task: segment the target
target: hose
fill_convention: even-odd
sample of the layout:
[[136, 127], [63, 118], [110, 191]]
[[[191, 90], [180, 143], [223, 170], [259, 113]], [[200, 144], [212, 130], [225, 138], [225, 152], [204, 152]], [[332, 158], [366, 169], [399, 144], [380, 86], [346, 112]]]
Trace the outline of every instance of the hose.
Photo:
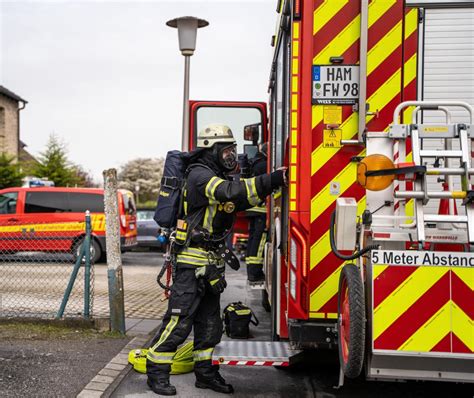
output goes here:
[[336, 215], [336, 211], [334, 210], [331, 215], [330, 222], [330, 242], [331, 248], [333, 252], [339, 259], [346, 260], [353, 260], [360, 257], [366, 253], [372, 250], [377, 250], [379, 246], [375, 244], [369, 245], [364, 248], [363, 250], [357, 251], [351, 255], [345, 255], [341, 253], [337, 250], [334, 237], [335, 221]]
[[170, 290], [169, 283], [168, 285], [169, 280], [167, 278], [167, 282], [168, 286], [163, 284], [161, 281], [162, 278], [165, 272], [170, 266], [171, 265], [170, 261], [166, 260], [161, 270], [156, 279], [158, 284], [161, 288], [165, 290], [165, 292], [169, 291]]

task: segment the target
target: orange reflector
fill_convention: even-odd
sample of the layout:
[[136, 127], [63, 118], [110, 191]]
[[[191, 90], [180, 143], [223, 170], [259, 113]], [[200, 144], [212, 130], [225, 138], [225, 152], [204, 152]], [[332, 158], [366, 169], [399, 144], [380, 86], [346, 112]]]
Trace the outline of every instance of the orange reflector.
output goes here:
[[395, 168], [393, 162], [386, 156], [379, 154], [374, 154], [366, 157], [360, 162], [358, 163], [357, 170], [357, 180], [360, 185], [366, 189], [372, 191], [379, 191], [385, 189], [390, 186], [394, 179], [394, 175], [373, 176], [367, 177], [365, 173], [368, 171], [391, 169]]

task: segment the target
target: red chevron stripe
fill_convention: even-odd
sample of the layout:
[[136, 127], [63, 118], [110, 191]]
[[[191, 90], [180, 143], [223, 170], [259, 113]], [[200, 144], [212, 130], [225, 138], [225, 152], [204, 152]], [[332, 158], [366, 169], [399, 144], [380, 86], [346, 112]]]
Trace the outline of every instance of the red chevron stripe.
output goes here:
[[446, 334], [446, 336], [441, 339], [430, 351], [433, 352], [451, 352], [451, 343], [452, 333], [450, 332]]
[[[360, 12], [360, 5], [353, 1], [349, 1], [346, 5], [317, 32], [313, 37], [313, 58], [317, 56], [336, 36], [342, 32], [345, 28]], [[317, 6], [313, 9], [316, 10]]]
[[474, 352], [470, 348], [465, 345], [463, 341], [459, 339], [457, 335], [454, 333], [452, 333], [452, 352], [455, 353], [469, 353], [469, 354]]
[[389, 266], [374, 280], [373, 307], [374, 309], [390, 295], [395, 289], [401, 285], [403, 281], [407, 279], [410, 275], [418, 269], [418, 267], [404, 266], [403, 267]]
[[379, 349], [387, 349], [396, 350], [435, 314], [441, 307], [447, 303], [450, 298], [450, 273], [448, 272], [439, 280], [412, 305], [393, 323], [374, 341], [374, 348]]
[[452, 272], [451, 273], [452, 299], [466, 314], [471, 320], [474, 319], [474, 292], [466, 285], [464, 281], [459, 278], [456, 273]]

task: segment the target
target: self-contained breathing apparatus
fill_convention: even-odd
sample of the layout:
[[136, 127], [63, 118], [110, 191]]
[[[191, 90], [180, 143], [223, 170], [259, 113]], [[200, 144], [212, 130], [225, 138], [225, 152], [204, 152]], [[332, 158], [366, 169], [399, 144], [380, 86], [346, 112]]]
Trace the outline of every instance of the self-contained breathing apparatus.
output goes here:
[[[160, 240], [167, 242], [164, 264], [157, 277], [157, 284], [166, 291], [164, 296], [168, 299], [171, 279], [175, 277], [176, 257], [182, 249], [190, 244], [197, 245], [209, 251], [209, 262], [216, 262], [221, 260], [235, 270], [239, 270], [240, 262], [231, 250], [226, 247], [225, 240], [232, 230], [234, 222], [230, 228], [218, 236], [212, 235], [205, 229], [198, 225], [207, 207], [201, 208], [193, 214], [185, 214], [184, 207], [187, 176], [194, 167], [208, 167], [202, 164], [188, 164], [187, 154], [179, 151], [175, 150], [167, 152], [161, 186], [154, 218], [161, 228]], [[232, 205], [228, 212], [233, 212], [236, 206], [229, 202], [222, 205], [224, 207]], [[166, 284], [161, 281], [166, 272]]]

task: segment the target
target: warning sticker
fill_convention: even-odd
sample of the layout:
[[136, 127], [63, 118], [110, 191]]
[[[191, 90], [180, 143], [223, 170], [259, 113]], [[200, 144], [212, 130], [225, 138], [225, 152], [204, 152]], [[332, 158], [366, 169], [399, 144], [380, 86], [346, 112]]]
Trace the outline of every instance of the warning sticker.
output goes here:
[[323, 130], [323, 147], [328, 148], [339, 148], [341, 147], [342, 131], [339, 129], [327, 129]]
[[415, 266], [440, 266], [463, 267], [474, 267], [474, 253], [462, 253], [419, 251], [407, 251], [375, 250], [371, 252], [372, 265], [377, 265]]
[[323, 109], [323, 120], [324, 124], [335, 124], [340, 125], [342, 122], [342, 107], [340, 106], [334, 105], [330, 105], [328, 106], [324, 106]]

